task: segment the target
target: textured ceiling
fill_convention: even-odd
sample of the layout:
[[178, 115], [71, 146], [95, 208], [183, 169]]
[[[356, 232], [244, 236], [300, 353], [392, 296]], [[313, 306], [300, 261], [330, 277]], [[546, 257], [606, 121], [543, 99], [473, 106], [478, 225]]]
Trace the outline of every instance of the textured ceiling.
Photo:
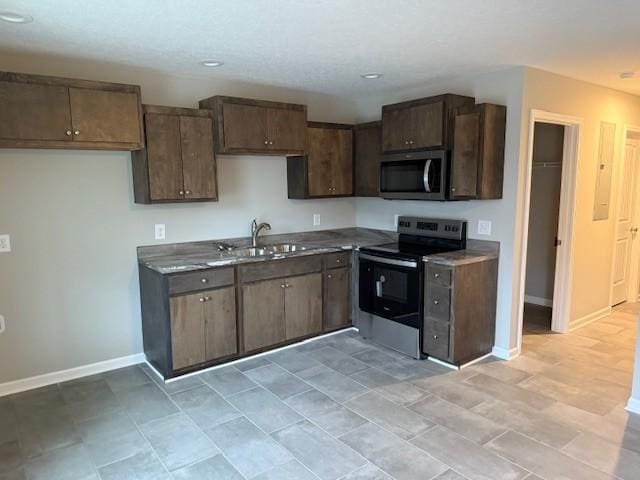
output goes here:
[[[147, 67], [177, 75], [223, 77], [340, 95], [355, 98], [457, 76], [499, 69], [511, 65], [529, 65], [638, 94], [640, 90], [640, 0], [253, 0], [112, 0], [108, 1], [46, 0], [0, 0], [0, 10], [18, 11], [35, 17], [33, 24], [17, 25], [0, 22], [0, 49], [54, 54]], [[198, 64], [205, 59], [223, 60], [224, 67], [208, 69]], [[619, 80], [619, 72], [638, 69], [639, 79]], [[384, 78], [373, 81], [361, 80], [360, 73], [381, 72]]]

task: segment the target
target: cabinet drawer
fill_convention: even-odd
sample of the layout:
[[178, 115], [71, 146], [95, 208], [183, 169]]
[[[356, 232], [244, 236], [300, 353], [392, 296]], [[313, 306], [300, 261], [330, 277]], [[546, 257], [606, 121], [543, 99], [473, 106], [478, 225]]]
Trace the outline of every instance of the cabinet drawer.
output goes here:
[[426, 288], [425, 303], [425, 318], [431, 318], [440, 320], [446, 322], [450, 322], [450, 289], [439, 285], [427, 284]]
[[450, 324], [434, 320], [425, 320], [425, 328], [423, 342], [423, 348], [425, 353], [429, 355], [446, 361], [449, 357]]
[[448, 267], [434, 264], [427, 263], [426, 275], [425, 284], [434, 285], [432, 284], [448, 287], [451, 285], [452, 279], [452, 269]]
[[234, 284], [235, 277], [233, 268], [225, 268], [221, 269], [212, 269], [173, 275], [169, 277], [168, 281], [170, 294], [177, 294], [194, 291], [209, 289]]
[[324, 264], [326, 269], [345, 267], [349, 267], [351, 264], [352, 251], [343, 252], [328, 254], [324, 256]]
[[238, 270], [240, 279], [243, 283], [275, 278], [282, 278], [320, 271], [322, 268], [322, 255], [309, 255], [304, 257], [282, 259], [260, 262], [250, 265], [240, 266]]

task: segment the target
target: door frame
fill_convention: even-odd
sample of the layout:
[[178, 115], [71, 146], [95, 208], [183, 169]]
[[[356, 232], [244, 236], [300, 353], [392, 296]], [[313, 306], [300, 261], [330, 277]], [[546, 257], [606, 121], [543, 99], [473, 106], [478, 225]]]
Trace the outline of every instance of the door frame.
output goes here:
[[[613, 288], [613, 280], [615, 264], [615, 247], [617, 236], [617, 227], [620, 215], [622, 188], [622, 178], [619, 174], [616, 184], [617, 190], [617, 196], [613, 245], [613, 253], [610, 276], [609, 306], [612, 306]], [[634, 249], [633, 243], [628, 261], [631, 263], [628, 278], [629, 284], [627, 288], [627, 301], [633, 297], [632, 301], [638, 301], [639, 292], [637, 288], [632, 293], [633, 285], [638, 285], [638, 280], [640, 273], [640, 263], [631, 261], [635, 258], [633, 254]], [[626, 154], [626, 147], [628, 134], [632, 132], [640, 134], [640, 127], [631, 125], [625, 124], [623, 128], [622, 146], [621, 150], [622, 160]], [[633, 220], [637, 225], [640, 221], [640, 194], [636, 194]], [[636, 170], [636, 177], [634, 188], [640, 185], [639, 179], [640, 170]], [[640, 155], [637, 155], [636, 162], [640, 161]], [[640, 140], [635, 140], [638, 144], [640, 149]], [[635, 249], [639, 248], [636, 245]]]
[[555, 267], [552, 324], [552, 331], [566, 333], [569, 328], [570, 304], [572, 284], [573, 240], [574, 227], [575, 205], [581, 137], [583, 126], [583, 118], [565, 115], [532, 108], [530, 116], [523, 203], [521, 213], [522, 224], [521, 233], [521, 241], [520, 276], [518, 288], [517, 316], [518, 320], [517, 343], [518, 352], [520, 352], [522, 343], [524, 303], [526, 280], [526, 271], [533, 162], [534, 131], [536, 122], [561, 125], [565, 127], [563, 151], [558, 228], [558, 237], [562, 243], [557, 250]]

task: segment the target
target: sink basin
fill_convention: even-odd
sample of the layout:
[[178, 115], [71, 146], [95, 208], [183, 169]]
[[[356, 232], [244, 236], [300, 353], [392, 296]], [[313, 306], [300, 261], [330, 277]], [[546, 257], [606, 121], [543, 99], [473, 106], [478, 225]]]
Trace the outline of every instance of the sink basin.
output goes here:
[[290, 253], [299, 251], [303, 251], [307, 249], [307, 247], [301, 245], [293, 244], [276, 244], [278, 245], [273, 245], [266, 247], [276, 254], [281, 253]]
[[255, 257], [269, 255], [275, 253], [268, 248], [260, 247], [248, 247], [246, 248], [241, 248], [230, 250], [229, 254], [236, 257]]

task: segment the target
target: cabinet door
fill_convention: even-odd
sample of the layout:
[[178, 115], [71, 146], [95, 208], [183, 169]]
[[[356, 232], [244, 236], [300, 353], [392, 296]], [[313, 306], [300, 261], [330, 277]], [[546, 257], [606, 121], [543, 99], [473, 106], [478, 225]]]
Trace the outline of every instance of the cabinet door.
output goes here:
[[272, 108], [268, 108], [268, 130], [269, 150], [286, 152], [291, 153], [304, 153], [306, 150], [306, 136], [307, 124], [306, 111], [302, 110]]
[[323, 330], [330, 330], [351, 324], [351, 270], [348, 268], [338, 268], [330, 271], [325, 274], [324, 287], [324, 319]]
[[69, 104], [69, 91], [67, 87], [61, 86], [32, 84], [1, 81], [0, 86], [0, 139], [14, 140], [44, 140], [71, 141], [71, 116]]
[[243, 307], [244, 351], [251, 351], [279, 343], [285, 341], [284, 294], [284, 280], [268, 280], [242, 286]]
[[356, 126], [354, 130], [354, 194], [357, 196], [379, 196], [380, 161], [381, 155], [381, 124], [374, 124], [372, 125]]
[[237, 103], [224, 103], [222, 109], [223, 115], [224, 137], [224, 151], [232, 151], [237, 150], [244, 151], [248, 150], [255, 151], [263, 151], [267, 149], [268, 145], [268, 134], [267, 130], [268, 116], [268, 108]]
[[306, 275], [288, 278], [286, 282], [285, 299], [286, 339], [291, 339], [318, 333], [322, 330], [322, 274], [320, 273]]
[[332, 170], [332, 158], [338, 154], [337, 149], [337, 144], [333, 134], [334, 130], [323, 128], [307, 128], [308, 142], [308, 190], [309, 196], [327, 196], [333, 193], [332, 186], [332, 181], [333, 177]]
[[170, 298], [171, 322], [171, 335], [173, 370], [177, 370], [206, 361], [205, 348], [205, 324], [203, 314], [204, 294], [192, 294], [174, 297]]
[[182, 164], [183, 168], [185, 199], [217, 199], [216, 167], [214, 153], [212, 119], [205, 117], [179, 116], [182, 151]]
[[450, 198], [474, 198], [477, 194], [479, 150], [480, 132], [480, 113], [469, 113], [457, 115], [455, 119], [454, 142], [452, 155], [451, 170]]
[[409, 109], [403, 108], [401, 109], [383, 110], [382, 119], [382, 150], [386, 152], [401, 150], [405, 150], [409, 148], [409, 138], [411, 133], [409, 130], [410, 125], [409, 118]]
[[137, 94], [133, 93], [89, 89], [69, 88], [72, 123], [74, 132], [73, 140], [81, 142], [135, 143], [141, 143], [141, 135], [139, 119], [139, 98]]
[[146, 142], [149, 182], [150, 200], [175, 200], [182, 199], [180, 193], [183, 189], [183, 173], [181, 152], [179, 116], [148, 113], [145, 117]]
[[409, 109], [409, 140], [411, 149], [419, 149], [440, 146], [444, 145], [443, 127], [444, 125], [444, 102], [435, 102], [427, 104], [414, 106]]
[[353, 134], [352, 130], [342, 129], [335, 129], [336, 153], [331, 159], [331, 164], [333, 195], [351, 195], [353, 192]]
[[237, 353], [236, 303], [235, 298], [235, 286], [226, 288], [204, 292], [205, 298], [204, 307], [206, 355], [206, 360], [211, 360], [228, 356]]

